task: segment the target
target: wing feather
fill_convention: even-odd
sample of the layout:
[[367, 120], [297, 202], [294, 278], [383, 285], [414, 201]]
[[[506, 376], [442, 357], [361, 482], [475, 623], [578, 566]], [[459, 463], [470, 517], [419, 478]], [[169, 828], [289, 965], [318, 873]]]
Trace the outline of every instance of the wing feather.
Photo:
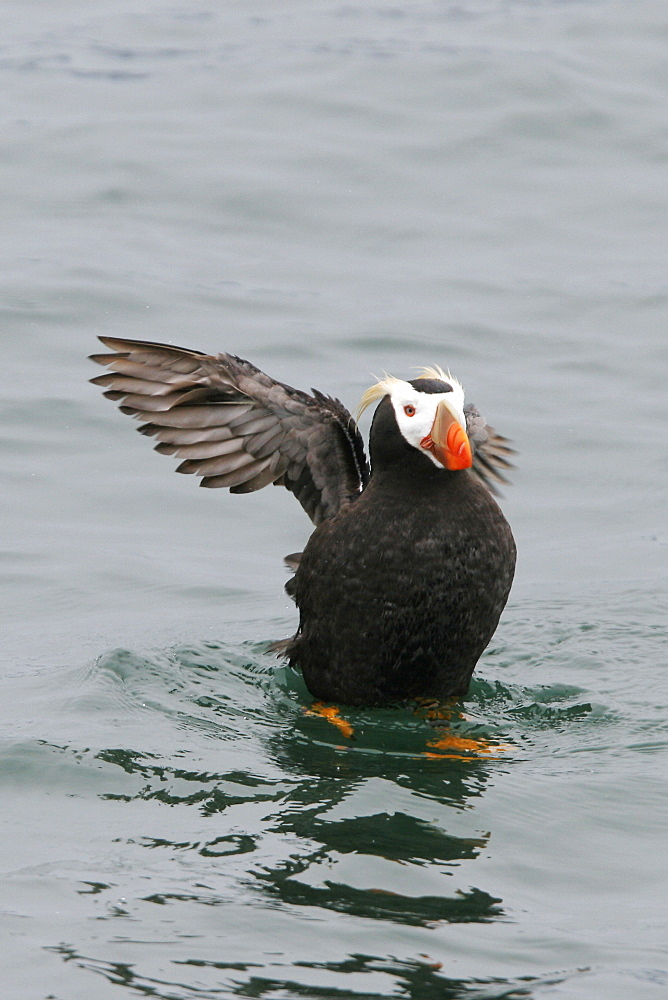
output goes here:
[[273, 470], [268, 467], [269, 463], [266, 463], [267, 467], [246, 481], [234, 486], [229, 487], [231, 493], [240, 494], [252, 492], [260, 489], [274, 482], [275, 474]]
[[265, 463], [259, 462], [252, 462], [239, 469], [222, 474], [211, 476], [205, 476], [202, 480], [200, 485], [213, 488], [224, 487], [232, 488], [249, 482], [249, 477], [254, 478], [266, 468]]
[[516, 453], [510, 446], [508, 439], [496, 432], [486, 421], [474, 405], [469, 404], [464, 407], [467, 425], [467, 432], [472, 445], [473, 457], [472, 471], [494, 495], [500, 495], [495, 483], [508, 484], [508, 479], [503, 472], [515, 467], [507, 457]]
[[160, 441], [172, 443], [176, 445], [197, 443], [203, 441], [227, 440], [234, 436], [232, 432], [227, 426], [219, 426], [206, 429], [202, 428], [188, 429], [172, 427], [162, 427], [153, 423], [147, 423], [137, 428], [138, 432], [147, 436], [154, 436]]
[[[233, 414], [224, 413], [219, 403], [211, 406], [183, 405], [183, 399], [170, 410], [160, 413], [159, 424], [167, 427], [186, 428], [201, 428], [220, 427], [230, 422], [233, 418]], [[125, 403], [118, 408], [124, 413], [142, 419], [157, 421], [156, 413], [146, 408], [140, 409], [134, 405]]]
[[257, 461], [252, 455], [242, 449], [241, 444], [235, 441], [236, 448], [234, 452], [208, 459], [194, 460], [185, 460], [174, 470], [180, 473], [190, 473], [209, 477], [223, 475], [240, 469]]
[[236, 493], [252, 492], [275, 482], [293, 492], [316, 525], [332, 515], [357, 496], [368, 480], [368, 467], [362, 440], [349, 412], [339, 401], [312, 389], [313, 396], [274, 380], [248, 362], [227, 353], [215, 356], [163, 344], [104, 337], [99, 338], [112, 353], [93, 354], [91, 359], [109, 370], [91, 381], [103, 388], [105, 396], [120, 403], [119, 410], [143, 422], [138, 431], [156, 439], [155, 450], [182, 458], [177, 471], [201, 476], [202, 487], [225, 487]]
[[228, 454], [238, 450], [240, 445], [237, 439], [231, 437], [224, 441], [218, 440], [186, 445], [180, 445], [168, 443], [160, 443], [154, 447], [157, 452], [168, 455], [174, 454], [185, 459], [203, 459], [214, 458], [224, 454]]

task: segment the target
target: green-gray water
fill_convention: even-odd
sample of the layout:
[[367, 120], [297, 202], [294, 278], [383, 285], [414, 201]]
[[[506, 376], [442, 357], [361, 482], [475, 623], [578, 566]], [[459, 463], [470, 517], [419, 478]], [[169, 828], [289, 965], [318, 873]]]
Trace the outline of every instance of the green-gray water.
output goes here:
[[[2, 252], [1, 506], [0, 853], [0, 994], [10, 1000], [290, 998], [453, 1000], [663, 1000], [668, 990], [666, 850], [667, 485], [668, 286], [666, 279], [666, 10], [655, 2], [300, 3], [146, 3], [6, 2], [0, 13]], [[355, 739], [315, 714], [303, 682], [266, 651], [295, 627], [281, 557], [302, 547], [311, 527], [294, 499], [277, 488], [243, 498], [199, 489], [87, 383], [99, 333], [240, 353], [285, 382], [338, 394], [351, 409], [375, 375], [436, 363], [451, 368], [492, 424], [515, 440], [518, 467], [502, 501], [521, 552], [512, 598], [467, 698], [441, 721], [406, 708], [343, 712]]]

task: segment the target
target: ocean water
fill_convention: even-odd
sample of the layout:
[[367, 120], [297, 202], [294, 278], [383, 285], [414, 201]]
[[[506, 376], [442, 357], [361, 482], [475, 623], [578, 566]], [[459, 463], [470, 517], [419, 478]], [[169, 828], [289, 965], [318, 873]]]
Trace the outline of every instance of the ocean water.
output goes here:
[[[0, 993], [9, 1000], [290, 998], [453, 1000], [662, 1000], [668, 994], [666, 849], [668, 469], [665, 450], [668, 321], [665, 94], [668, 23], [664, 4], [527, 0], [385, 3], [162, 3], [7, 1], [0, 10], [1, 244], [0, 546]], [[277, 488], [242, 497], [194, 488], [89, 382], [97, 335], [134, 337], [241, 354], [281, 380], [338, 395], [351, 409], [375, 375], [436, 363], [451, 368], [491, 423], [514, 440], [517, 467], [501, 501], [518, 540], [518, 573], [509, 604], [467, 697], [439, 712], [411, 705], [317, 716], [303, 682], [267, 650], [296, 627], [281, 557], [303, 547], [311, 526], [295, 499]]]

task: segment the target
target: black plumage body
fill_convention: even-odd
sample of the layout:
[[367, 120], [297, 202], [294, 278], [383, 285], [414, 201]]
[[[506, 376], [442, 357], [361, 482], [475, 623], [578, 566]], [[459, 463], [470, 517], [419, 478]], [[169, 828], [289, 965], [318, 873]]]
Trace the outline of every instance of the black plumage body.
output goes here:
[[442, 697], [465, 694], [477, 661], [493, 635], [510, 590], [515, 564], [515, 546], [509, 525], [488, 489], [469, 471], [450, 472], [436, 467], [401, 438], [387, 400], [378, 407], [370, 435], [372, 472], [369, 485], [356, 500], [317, 528], [306, 546], [294, 580], [294, 595], [300, 611], [300, 628], [288, 650], [291, 662], [301, 669], [311, 693], [322, 699], [352, 704], [377, 704], [421, 696]]

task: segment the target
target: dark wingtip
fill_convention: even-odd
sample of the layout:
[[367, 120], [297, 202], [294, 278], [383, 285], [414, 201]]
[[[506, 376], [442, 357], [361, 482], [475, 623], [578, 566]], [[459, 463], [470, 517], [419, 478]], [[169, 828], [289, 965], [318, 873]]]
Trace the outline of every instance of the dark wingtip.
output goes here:
[[88, 356], [88, 359], [102, 366], [106, 366], [118, 358], [119, 354], [92, 354]]
[[204, 352], [182, 347], [176, 345], [159, 342], [145, 341], [98, 335], [98, 340], [105, 346], [110, 348], [116, 352], [115, 357], [122, 356], [126, 357], [134, 351], [140, 351], [148, 349], [160, 349], [166, 352], [172, 352], [185, 354], [194, 357], [208, 357], [208, 355]]

